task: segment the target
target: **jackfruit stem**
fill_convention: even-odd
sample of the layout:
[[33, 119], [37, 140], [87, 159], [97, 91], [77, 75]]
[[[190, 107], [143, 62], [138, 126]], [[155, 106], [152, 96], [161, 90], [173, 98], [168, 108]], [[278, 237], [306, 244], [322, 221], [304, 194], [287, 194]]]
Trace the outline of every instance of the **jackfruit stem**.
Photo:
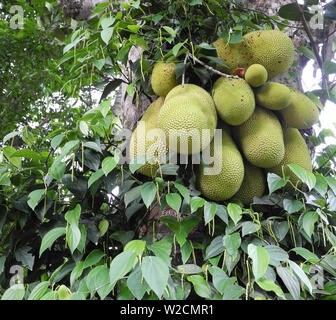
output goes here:
[[229, 75], [221, 72], [209, 66], [194, 56], [189, 53], [188, 52], [187, 56], [193, 59], [198, 63], [210, 71], [223, 77], [225, 77], [231, 79], [238, 79], [241, 78], [235, 75]]

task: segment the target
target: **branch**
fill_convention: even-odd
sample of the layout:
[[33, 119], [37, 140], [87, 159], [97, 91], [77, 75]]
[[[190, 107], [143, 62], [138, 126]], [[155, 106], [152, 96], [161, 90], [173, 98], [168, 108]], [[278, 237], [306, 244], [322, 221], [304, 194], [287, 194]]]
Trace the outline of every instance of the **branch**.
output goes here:
[[233, 75], [229, 75], [221, 72], [209, 66], [194, 56], [190, 53], [186, 56], [191, 58], [204, 67], [210, 71], [214, 73], [223, 77], [225, 77], [231, 79], [239, 79], [240, 77]]

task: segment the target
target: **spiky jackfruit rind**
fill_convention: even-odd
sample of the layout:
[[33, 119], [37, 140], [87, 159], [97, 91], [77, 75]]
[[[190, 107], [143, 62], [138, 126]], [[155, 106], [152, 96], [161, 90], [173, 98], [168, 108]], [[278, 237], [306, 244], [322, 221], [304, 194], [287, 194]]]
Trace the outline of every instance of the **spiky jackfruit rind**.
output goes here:
[[152, 73], [151, 78], [151, 85], [153, 90], [155, 94], [159, 96], [164, 97], [168, 94], [171, 89], [172, 89], [179, 84], [176, 78], [176, 66], [174, 62], [167, 63], [160, 61], [155, 63]]
[[[140, 121], [143, 121], [145, 125], [145, 130], [144, 135], [138, 133], [139, 128], [138, 125], [134, 131], [133, 131], [130, 142], [129, 147], [130, 161], [135, 160], [141, 161], [146, 160], [145, 164], [140, 168], [139, 167], [138, 172], [149, 177], [155, 176], [159, 167], [159, 164], [166, 155], [168, 151], [165, 140], [159, 136], [153, 141], [150, 141], [148, 134], [152, 130], [159, 129], [157, 121], [159, 112], [164, 102], [164, 97], [159, 97], [147, 108]], [[142, 151], [146, 152], [143, 155]]]
[[[217, 115], [214, 103], [209, 93], [199, 86], [191, 84], [185, 84], [184, 86], [180, 85], [171, 90], [167, 96], [164, 105], [161, 107], [158, 118], [158, 125], [166, 133], [166, 142], [171, 152], [175, 152], [186, 155], [198, 153], [203, 149], [209, 145], [213, 137], [217, 124]], [[203, 130], [209, 130], [210, 138], [204, 146], [203, 139]], [[177, 146], [170, 145], [170, 141], [177, 141]], [[183, 141], [187, 141], [187, 145], [183, 147]]]
[[259, 87], [266, 83], [268, 78], [268, 73], [266, 69], [263, 65], [259, 64], [251, 64], [253, 65], [249, 66], [245, 72], [245, 76], [244, 74], [245, 79], [249, 85], [255, 88]]
[[238, 142], [245, 157], [250, 163], [258, 167], [264, 168], [268, 168], [276, 166], [282, 161], [285, 152], [282, 127], [278, 119], [272, 111], [256, 106], [255, 110], [252, 116], [245, 122], [241, 126], [233, 127], [235, 138]]
[[283, 119], [287, 126], [299, 129], [307, 129], [311, 127], [318, 122], [319, 116], [319, 111], [317, 107], [313, 101], [303, 93], [298, 90], [294, 88], [290, 88], [291, 97], [291, 101], [288, 107], [279, 111]]
[[266, 180], [265, 175], [262, 169], [254, 166], [245, 160], [244, 165], [245, 172], [243, 181], [241, 186], [237, 193], [232, 197], [231, 201], [240, 201], [246, 206], [247, 206], [253, 203], [253, 198], [256, 197], [260, 198], [264, 195], [266, 187]]
[[300, 180], [286, 165], [292, 164], [296, 164], [300, 166], [308, 171], [312, 172], [312, 162], [307, 144], [297, 128], [285, 128], [284, 131], [285, 155], [283, 159], [277, 166], [267, 169], [268, 172], [274, 173], [281, 177], [282, 177], [284, 172], [286, 176], [289, 176], [289, 180], [295, 185], [300, 184]]
[[288, 107], [291, 101], [291, 93], [289, 88], [285, 85], [280, 83], [274, 82], [268, 82], [255, 90], [255, 96], [257, 104], [265, 108], [272, 110], [281, 110]]
[[[197, 187], [206, 198], [213, 201], [224, 201], [229, 199], [240, 189], [244, 176], [244, 165], [242, 156], [236, 145], [226, 130], [222, 130], [222, 140], [220, 145], [218, 140], [214, 139], [209, 146], [211, 155], [218, 155], [214, 157], [214, 161], [221, 161], [221, 169], [219, 173], [215, 175], [204, 175], [204, 167], [201, 163], [197, 176]], [[221, 150], [215, 154], [214, 150]]]
[[251, 88], [247, 82], [243, 79], [230, 79], [222, 77], [215, 82], [212, 93], [216, 108], [220, 118], [228, 124], [232, 126], [236, 126], [240, 125], [246, 121], [253, 113], [255, 108], [255, 99], [254, 94]]

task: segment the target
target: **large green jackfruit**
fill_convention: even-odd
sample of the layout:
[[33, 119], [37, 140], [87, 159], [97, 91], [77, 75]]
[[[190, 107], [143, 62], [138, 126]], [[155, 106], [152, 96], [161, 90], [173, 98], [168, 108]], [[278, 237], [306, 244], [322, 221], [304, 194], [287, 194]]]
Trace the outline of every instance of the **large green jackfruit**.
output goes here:
[[311, 127], [318, 122], [319, 117], [319, 113], [318, 109], [313, 101], [304, 94], [298, 90], [293, 88], [290, 88], [291, 97], [291, 101], [288, 107], [284, 109], [279, 111], [283, 119], [287, 126], [299, 129], [307, 129]]
[[240, 125], [244, 122], [251, 116], [254, 111], [255, 107], [255, 101], [254, 94], [251, 88], [247, 82], [243, 79], [230, 79], [222, 77], [215, 82], [212, 93], [216, 108], [218, 112], [220, 118], [228, 124], [234, 126]]
[[280, 83], [272, 82], [268, 82], [255, 90], [255, 96], [257, 104], [265, 108], [273, 110], [280, 110], [288, 107], [291, 101], [291, 94], [290, 89], [286, 86]]
[[237, 193], [232, 197], [233, 201], [239, 200], [245, 205], [247, 206], [253, 203], [253, 198], [256, 197], [260, 198], [264, 195], [266, 187], [266, 179], [264, 173], [262, 169], [254, 166], [245, 160], [244, 163], [245, 173], [243, 181], [241, 186]]
[[179, 84], [176, 78], [176, 68], [175, 63], [171, 62], [172, 63], [167, 63], [160, 61], [154, 65], [151, 77], [151, 85], [153, 90], [156, 95], [160, 96], [165, 97], [171, 89], [172, 89]]
[[[208, 146], [213, 138], [217, 123], [217, 115], [215, 106], [212, 98], [208, 92], [199, 86], [191, 84], [185, 84], [183, 88], [181, 84], [170, 91], [165, 100], [164, 104], [160, 110], [158, 118], [158, 125], [166, 133], [166, 141], [169, 148], [170, 152], [175, 152], [186, 155], [198, 153], [203, 149]], [[209, 139], [205, 139], [208, 134]], [[173, 142], [177, 142], [175, 146]]]
[[235, 137], [239, 144], [246, 159], [252, 164], [258, 167], [265, 168], [273, 167], [280, 163], [283, 159], [285, 150], [284, 148], [283, 133], [281, 125], [278, 119], [272, 111], [256, 106], [255, 111], [251, 117], [244, 123], [241, 126], [233, 127]]
[[253, 55], [252, 59], [249, 63], [249, 65], [257, 63], [263, 65], [267, 69], [269, 80], [280, 74], [287, 71], [293, 65], [295, 50], [292, 41], [285, 33], [277, 30], [259, 30], [248, 33], [243, 37], [246, 44], [251, 50]]
[[129, 146], [129, 154], [131, 162], [134, 159], [140, 161], [145, 161], [145, 164], [137, 172], [150, 177], [155, 176], [160, 164], [163, 160], [168, 151], [166, 144], [165, 137], [162, 131], [162, 135], [156, 133], [159, 127], [157, 122], [160, 109], [164, 102], [164, 97], [159, 97], [147, 108], [136, 128], [132, 134]]
[[253, 64], [261, 64], [266, 68], [269, 80], [289, 69], [293, 63], [295, 53], [293, 44], [290, 38], [283, 32], [276, 30], [259, 30], [248, 33], [243, 36], [243, 42], [236, 44], [230, 44], [225, 40], [220, 38], [213, 43], [217, 50], [218, 57], [228, 66], [224, 71], [231, 73], [237, 68], [244, 68], [246, 69]]
[[[199, 168], [197, 179], [197, 186], [204, 196], [209, 199], [215, 201], [223, 201], [231, 198], [239, 189], [242, 183], [244, 176], [244, 165], [242, 156], [233, 140], [226, 130], [222, 130], [222, 140], [214, 138], [209, 147], [210, 155], [214, 157], [213, 164], [209, 164], [209, 168], [206, 168], [201, 164]], [[214, 169], [216, 165], [218, 169], [217, 174], [206, 174], [206, 169]]]
[[248, 84], [253, 87], [259, 87], [266, 83], [266, 82], [268, 78], [268, 73], [265, 67], [260, 64], [251, 64], [247, 69], [244, 76]]
[[284, 166], [285, 175], [290, 177], [290, 181], [295, 185], [300, 181], [296, 176], [287, 166], [289, 164], [296, 164], [311, 172], [312, 170], [312, 163], [308, 148], [304, 139], [300, 133], [298, 129], [292, 128], [288, 128], [284, 130], [285, 155], [282, 161], [276, 166], [272, 168], [268, 169], [268, 171], [276, 174], [281, 177], [283, 176], [282, 167]]

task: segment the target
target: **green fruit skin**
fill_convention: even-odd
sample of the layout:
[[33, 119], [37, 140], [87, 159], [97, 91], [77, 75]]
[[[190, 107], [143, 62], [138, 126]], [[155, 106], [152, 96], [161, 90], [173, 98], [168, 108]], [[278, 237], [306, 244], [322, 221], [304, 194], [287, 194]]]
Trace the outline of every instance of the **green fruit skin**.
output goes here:
[[281, 177], [283, 176], [283, 165], [284, 169], [285, 175], [290, 177], [290, 181], [295, 185], [299, 184], [299, 180], [293, 172], [286, 166], [289, 164], [295, 164], [299, 165], [308, 171], [312, 172], [312, 163], [308, 148], [304, 139], [300, 133], [298, 129], [292, 128], [288, 128], [284, 130], [285, 155], [282, 161], [276, 166], [268, 169], [267, 171], [276, 174]]
[[268, 73], [265, 67], [260, 64], [254, 64], [250, 66], [246, 69], [245, 75], [245, 79], [250, 86], [256, 88], [261, 86], [266, 83], [266, 82], [268, 78]]
[[290, 89], [286, 86], [282, 84], [274, 82], [268, 82], [262, 86], [255, 91], [255, 96], [257, 104], [265, 108], [272, 110], [281, 110], [288, 107], [291, 101], [291, 94]]
[[[138, 125], [132, 134], [129, 146], [129, 150], [130, 160], [142, 156], [142, 155], [147, 156], [146, 163], [142, 167], [138, 169], [138, 172], [146, 176], [151, 177], [156, 175], [158, 170], [160, 161], [168, 152], [166, 144], [165, 139], [158, 137], [154, 142], [149, 140], [149, 132], [158, 128], [158, 123], [157, 123], [159, 111], [162, 106], [164, 102], [164, 97], [159, 97], [147, 108], [141, 119], [145, 125], [145, 135], [138, 134], [139, 127]], [[144, 146], [144, 150], [141, 150], [141, 146]], [[136, 147], [139, 146], [139, 149]], [[144, 151], [144, 154], [141, 152]]]
[[236, 194], [232, 197], [232, 201], [236, 201], [238, 200], [242, 202], [246, 207], [253, 203], [253, 198], [256, 197], [260, 198], [264, 195], [266, 187], [266, 179], [264, 173], [262, 169], [254, 166], [245, 160], [244, 163], [245, 172], [244, 179], [240, 188]]
[[236, 68], [245, 68], [245, 69], [254, 64], [258, 64], [262, 65], [266, 68], [268, 75], [268, 79], [271, 79], [278, 75], [287, 71], [291, 66], [293, 64], [295, 51], [292, 41], [285, 33], [277, 30], [259, 30], [248, 33], [243, 36], [243, 42], [236, 44], [230, 44], [225, 40], [220, 38], [213, 43], [216, 48], [218, 57], [229, 67], [222, 69], [226, 72], [233, 73]]
[[215, 83], [213, 89], [213, 97], [219, 117], [228, 124], [232, 126], [236, 126], [240, 125], [246, 121], [253, 113], [255, 108], [255, 101], [254, 94], [251, 88], [247, 82], [243, 79], [229, 79], [224, 77], [220, 77]]
[[173, 62], [169, 63], [167, 63], [160, 61], [155, 64], [153, 68], [151, 79], [151, 85], [153, 90], [156, 95], [164, 97], [168, 94], [171, 89], [172, 89], [179, 84], [176, 78], [176, 67], [174, 63]]
[[[221, 169], [219, 173], [214, 175], [206, 175], [204, 165], [200, 165], [197, 177], [197, 185], [199, 189], [205, 197], [213, 201], [223, 201], [231, 198], [239, 189], [242, 183], [244, 176], [244, 165], [242, 156], [233, 140], [226, 130], [222, 130], [222, 138], [221, 145], [219, 140], [214, 139], [210, 145], [210, 154], [215, 156], [214, 161], [220, 161], [216, 163], [221, 164]], [[217, 149], [217, 153], [213, 151]]]
[[282, 161], [285, 152], [282, 127], [278, 119], [272, 111], [257, 106], [252, 116], [244, 123], [241, 126], [233, 127], [235, 138], [238, 142], [245, 157], [250, 163], [258, 167], [265, 168], [270, 168], [276, 166]]
[[307, 129], [311, 127], [318, 122], [319, 116], [319, 111], [314, 102], [304, 94], [298, 90], [293, 88], [290, 88], [291, 97], [291, 101], [288, 107], [279, 111], [283, 119], [287, 126], [299, 129]]
[[[217, 114], [215, 106], [211, 96], [206, 90], [198, 86], [185, 83], [184, 88], [180, 85], [171, 90], [167, 96], [163, 106], [160, 110], [158, 117], [158, 126], [165, 132], [166, 138], [166, 143], [170, 151], [186, 155], [198, 153], [209, 145], [214, 135], [214, 131], [217, 125]], [[209, 130], [210, 136], [209, 141], [203, 142], [203, 130]], [[177, 146], [170, 145], [170, 141], [177, 140]], [[185, 146], [183, 141], [186, 141]]]

